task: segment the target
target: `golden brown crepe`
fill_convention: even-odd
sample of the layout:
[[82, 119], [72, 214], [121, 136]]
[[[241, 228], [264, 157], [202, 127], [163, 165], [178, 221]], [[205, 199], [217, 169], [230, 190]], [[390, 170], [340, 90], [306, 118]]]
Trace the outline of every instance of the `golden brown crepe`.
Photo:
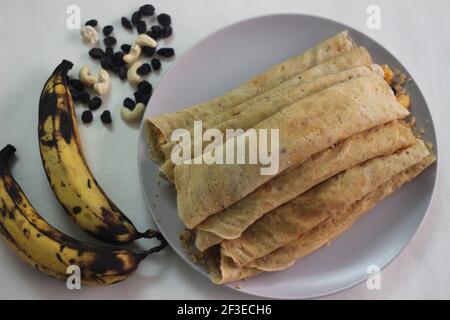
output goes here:
[[[375, 74], [367, 76], [349, 80], [309, 96], [287, 107], [256, 125], [254, 129], [279, 129], [279, 173], [306, 160], [312, 155], [325, 149], [352, 135], [391, 121], [405, 117], [409, 112], [397, 102], [392, 91], [383, 78]], [[175, 181], [179, 216], [186, 226], [192, 229], [211, 215], [220, 211], [248, 195], [258, 187], [274, 177], [269, 175], [261, 175], [262, 164], [219, 164], [203, 165], [181, 164], [175, 167]], [[233, 146], [238, 138], [228, 140], [225, 144]]]
[[222, 211], [210, 217], [196, 227], [197, 231], [195, 242], [196, 247], [202, 251], [220, 242], [224, 239], [234, 239], [240, 237], [243, 231], [267, 212], [291, 200], [321, 182], [343, 171], [369, 159], [384, 155], [388, 155], [400, 149], [408, 147], [415, 143], [415, 137], [409, 126], [403, 122], [394, 121], [359, 134], [354, 135], [339, 143], [335, 146], [327, 149], [313, 156], [298, 166], [292, 167], [260, 187], [244, 198]]
[[160, 116], [152, 117], [146, 121], [147, 138], [151, 153], [151, 155], [155, 162], [162, 164], [165, 159], [160, 147], [169, 141], [171, 132], [178, 128], [192, 128], [194, 120], [205, 119], [218, 114], [268, 90], [312, 67], [336, 56], [354, 49], [355, 45], [346, 30], [331, 38], [326, 40], [315, 47], [298, 56], [289, 59], [267, 70], [249, 81], [221, 96], [214, 99], [180, 111], [164, 114]]
[[349, 169], [322, 183], [296, 198], [268, 213], [254, 223], [237, 239], [223, 241], [220, 245], [222, 254], [231, 258], [239, 266], [244, 266], [254, 260], [266, 255], [296, 239], [299, 235], [314, 227], [333, 214], [343, 209], [350, 204], [359, 200], [382, 184], [388, 181], [397, 174], [418, 163], [430, 154], [423, 141], [418, 140], [414, 145], [391, 155], [375, 158]]
[[313, 252], [336, 238], [351, 227], [357, 219], [374, 207], [375, 205], [398, 189], [405, 183], [411, 180], [419, 174], [436, 160], [432, 155], [428, 155], [418, 163], [397, 174], [388, 181], [384, 183], [358, 201], [335, 213], [313, 228], [305, 232], [288, 244], [259, 259], [255, 260], [244, 267], [240, 268], [228, 257], [221, 255], [216, 246], [207, 256], [211, 280], [217, 284], [221, 284], [247, 278], [258, 274], [264, 271], [277, 271], [285, 269], [293, 265], [295, 261]]

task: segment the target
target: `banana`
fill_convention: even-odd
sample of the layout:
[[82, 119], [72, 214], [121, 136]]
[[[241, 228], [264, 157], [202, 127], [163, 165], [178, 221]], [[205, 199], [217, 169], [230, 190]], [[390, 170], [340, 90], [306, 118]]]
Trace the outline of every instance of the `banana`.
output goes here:
[[125, 244], [140, 238], [151, 238], [156, 237], [161, 240], [161, 235], [152, 229], [143, 233], [139, 232], [131, 222], [106, 195], [92, 174], [83, 154], [79, 136], [73, 100], [68, 85], [67, 74], [74, 64], [65, 59], [55, 70], [46, 83], [41, 94], [39, 106], [39, 125], [38, 130], [40, 151], [45, 171], [53, 191], [65, 210], [82, 229], [99, 240], [116, 245]]
[[136, 270], [141, 260], [151, 253], [159, 251], [163, 248], [164, 244], [139, 254], [123, 249], [118, 249], [81, 242], [62, 233], [47, 223], [35, 210], [11, 174], [8, 164], [9, 160], [15, 152], [15, 148], [9, 145], [0, 151], [0, 234], [15, 253], [27, 263], [37, 269], [55, 278], [64, 280], [69, 276], [66, 272], [68, 265], [75, 265], [80, 268], [81, 284], [96, 286], [112, 284], [126, 279]]

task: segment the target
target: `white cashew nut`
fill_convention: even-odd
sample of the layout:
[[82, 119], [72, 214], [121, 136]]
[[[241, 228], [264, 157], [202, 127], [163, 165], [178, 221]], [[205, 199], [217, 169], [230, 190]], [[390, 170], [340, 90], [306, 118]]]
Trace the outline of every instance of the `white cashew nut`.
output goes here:
[[80, 32], [82, 37], [84, 41], [88, 43], [93, 44], [97, 43], [98, 41], [99, 36], [97, 30], [93, 27], [88, 25], [83, 27]]
[[138, 73], [137, 75], [137, 70], [143, 64], [142, 61], [136, 61], [130, 66], [127, 72], [127, 79], [130, 84], [136, 86], [143, 80], [141, 76]]
[[132, 110], [129, 109], [125, 107], [122, 107], [120, 113], [123, 120], [127, 122], [139, 122], [142, 117], [145, 111], [146, 107], [143, 103], [137, 103], [134, 109]]
[[147, 47], [156, 48], [157, 44], [157, 42], [152, 38], [146, 34], [144, 33], [145, 34], [141, 34], [136, 38], [135, 43], [136, 44], [142, 47]]
[[93, 88], [99, 95], [103, 95], [109, 92], [111, 82], [109, 73], [105, 70], [101, 69], [98, 74], [98, 82], [94, 84]]
[[141, 54], [141, 50], [142, 51], [140, 46], [136, 44], [134, 44], [131, 48], [129, 53], [123, 56], [123, 61], [128, 64], [131, 64], [138, 60]]
[[84, 85], [92, 87], [93, 86], [97, 83], [99, 82], [98, 76], [94, 75], [92, 75], [90, 71], [90, 67], [87, 65], [85, 65], [80, 69], [79, 74], [79, 79]]

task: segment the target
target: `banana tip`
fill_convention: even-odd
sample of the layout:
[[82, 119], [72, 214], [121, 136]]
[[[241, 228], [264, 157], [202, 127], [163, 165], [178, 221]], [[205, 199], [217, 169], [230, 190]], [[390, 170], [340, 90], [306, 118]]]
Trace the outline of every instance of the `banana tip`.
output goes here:
[[16, 149], [13, 145], [9, 144], [6, 146], [1, 150], [0, 151], [0, 165], [6, 166], [7, 165], [10, 158], [15, 154], [16, 150]]

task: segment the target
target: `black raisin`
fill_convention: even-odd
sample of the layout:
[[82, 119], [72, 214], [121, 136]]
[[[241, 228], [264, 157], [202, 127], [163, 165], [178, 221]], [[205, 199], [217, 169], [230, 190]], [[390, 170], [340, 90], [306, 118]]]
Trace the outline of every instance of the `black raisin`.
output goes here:
[[139, 12], [140, 12], [142, 16], [152, 16], [155, 12], [155, 8], [151, 4], [148, 4], [144, 5], [139, 8]]
[[90, 99], [90, 96], [88, 92], [81, 92], [79, 95], [79, 100], [84, 104], [85, 104], [89, 103]]
[[119, 51], [115, 53], [114, 53], [112, 57], [112, 62], [116, 65], [120, 67], [124, 64], [126, 63], [123, 61], [124, 53], [120, 51]]
[[122, 66], [119, 70], [118, 74], [120, 78], [121, 79], [123, 80], [127, 78], [128, 67], [125, 65], [123, 66]]
[[110, 70], [114, 65], [112, 61], [112, 58], [108, 56], [104, 56], [101, 60], [101, 66], [106, 70]]
[[111, 114], [109, 110], [105, 110], [105, 112], [104, 110], [100, 117], [101, 121], [105, 124], [111, 124], [112, 122]]
[[171, 26], [170, 25], [168, 26], [164, 26], [162, 29], [162, 38], [166, 38], [171, 36], [173, 32], [173, 30]]
[[129, 53], [131, 49], [131, 45], [127, 44], [123, 44], [122, 46], [121, 44], [121, 50], [126, 54], [128, 54]]
[[162, 13], [157, 16], [157, 20], [159, 24], [163, 26], [167, 26], [171, 24], [171, 18], [168, 14]]
[[106, 47], [105, 51], [105, 55], [109, 57], [111, 57], [114, 53], [114, 49], [112, 47], [108, 46], [109, 47]]
[[152, 57], [156, 51], [156, 48], [147, 47], [143, 47], [142, 50], [143, 55], [145, 55], [147, 57]]
[[92, 122], [93, 118], [93, 115], [91, 111], [89, 110], [87, 110], [83, 112], [81, 118], [83, 122], [84, 123], [88, 123]]
[[135, 101], [134, 101], [130, 98], [126, 97], [128, 98], [125, 98], [123, 102], [123, 106], [131, 110], [133, 110], [134, 109], [136, 105]]
[[80, 80], [76, 79], [70, 79], [69, 82], [70, 85], [76, 90], [80, 92], [84, 90], [84, 86], [83, 84]]
[[75, 90], [72, 87], [70, 91], [73, 101], [75, 102], [79, 100], [79, 97], [81, 93], [79, 91]]
[[121, 23], [123, 27], [129, 30], [132, 30], [133, 29], [131, 21], [127, 18], [126, 17], [122, 17], [121, 19]]
[[96, 19], [92, 19], [88, 21], [84, 24], [87, 26], [90, 26], [95, 28], [98, 24], [98, 21]]
[[95, 110], [99, 109], [102, 103], [102, 101], [99, 97], [95, 96], [89, 101], [88, 106], [90, 110]]
[[133, 93], [134, 97], [135, 97], [136, 103], [142, 103], [146, 106], [151, 96], [151, 93], [143, 93], [139, 91], [137, 91]]
[[113, 31], [114, 30], [113, 26], [109, 25], [105, 26], [103, 29], [103, 33], [105, 36], [109, 36]]
[[166, 58], [174, 56], [175, 52], [173, 48], [162, 48], [158, 50], [157, 49], [157, 54], [163, 57], [167, 57]]
[[136, 73], [141, 76], [144, 76], [150, 73], [151, 71], [151, 65], [148, 63], [143, 63], [136, 71]]
[[105, 54], [105, 52], [100, 48], [93, 48], [89, 50], [89, 55], [94, 59], [101, 59]]
[[139, 92], [143, 94], [147, 94], [151, 93], [153, 89], [151, 84], [148, 81], [144, 80], [140, 82], [137, 87]]
[[161, 39], [162, 33], [162, 28], [160, 26], [156, 25], [155, 25], [151, 27], [150, 31], [153, 36], [152, 37], [153, 39], [158, 40], [160, 37]]
[[105, 37], [103, 41], [106, 46], [114, 46], [117, 42], [116, 38], [112, 36], [107, 36], [109, 37]]
[[140, 12], [138, 11], [137, 11], [132, 14], [132, 18], [131, 19], [132, 23], [136, 25], [138, 22], [139, 21], [141, 20], [142, 16]]
[[147, 26], [145, 22], [146, 21], [139, 20], [141, 21], [138, 21], [136, 25], [137, 31], [140, 34], [142, 34], [146, 32], [147, 30]]
[[155, 58], [154, 57], [151, 61], [151, 65], [154, 70], [159, 70], [161, 67], [161, 63], [159, 59]]

